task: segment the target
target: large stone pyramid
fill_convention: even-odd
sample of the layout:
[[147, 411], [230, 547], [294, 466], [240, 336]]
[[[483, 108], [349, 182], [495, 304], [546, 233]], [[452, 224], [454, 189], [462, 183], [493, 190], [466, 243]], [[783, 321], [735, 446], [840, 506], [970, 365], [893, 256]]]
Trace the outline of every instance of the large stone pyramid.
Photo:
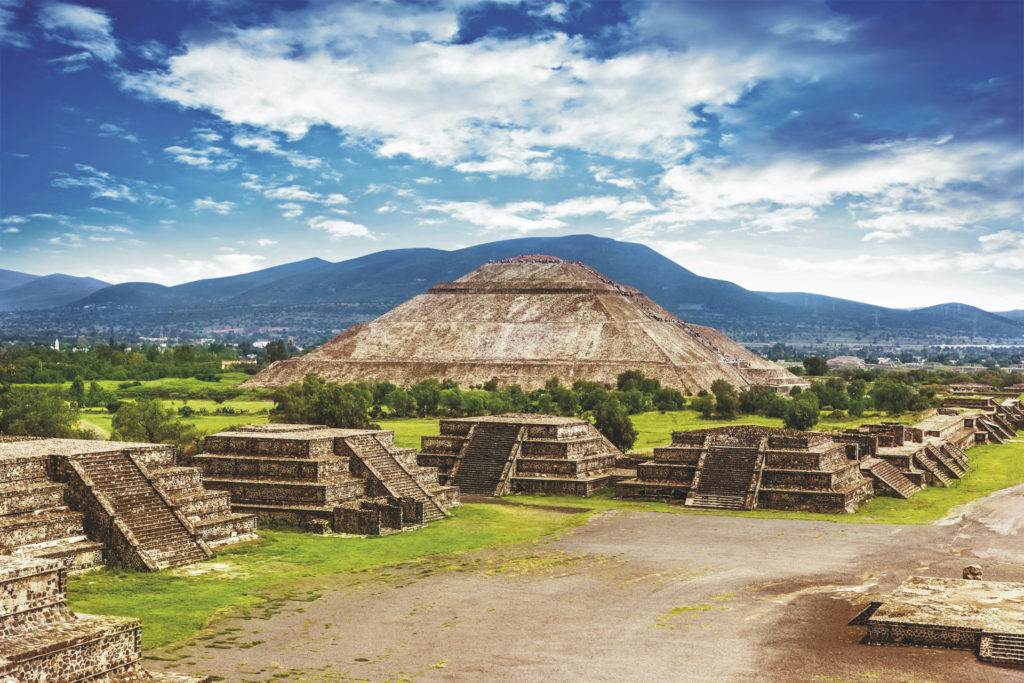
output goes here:
[[480, 385], [495, 377], [501, 385], [518, 384], [527, 390], [541, 387], [552, 376], [567, 386], [580, 379], [614, 384], [619, 373], [634, 369], [689, 394], [708, 388], [715, 379], [725, 379], [739, 389], [752, 384], [800, 385], [800, 378], [750, 352], [716, 330], [683, 322], [636, 290], [617, 283], [585, 265], [546, 256], [523, 256], [486, 264], [455, 281], [437, 285], [369, 323], [357, 324], [304, 357], [276, 362], [245, 383], [249, 387], [282, 387], [313, 373], [331, 382], [389, 381], [404, 387], [429, 378], [454, 380], [462, 386]]

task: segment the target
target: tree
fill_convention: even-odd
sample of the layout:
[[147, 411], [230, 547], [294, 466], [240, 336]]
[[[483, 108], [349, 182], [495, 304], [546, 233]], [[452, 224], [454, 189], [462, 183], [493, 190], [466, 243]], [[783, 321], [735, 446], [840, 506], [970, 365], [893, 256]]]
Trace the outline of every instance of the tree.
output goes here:
[[132, 403], [124, 403], [113, 416], [111, 438], [115, 440], [157, 443], [172, 443], [183, 445], [195, 439], [195, 428], [177, 421], [173, 410], [164, 408], [158, 399], [144, 398]]
[[715, 411], [722, 417], [726, 419], [734, 419], [738, 414], [740, 406], [740, 402], [734, 387], [728, 381], [719, 378], [712, 383], [711, 390], [715, 397]]
[[79, 428], [80, 414], [77, 408], [67, 403], [58, 390], [41, 390], [23, 387], [0, 388], [0, 433], [4, 434], [67, 438], [80, 438], [93, 436], [91, 432], [85, 432]]
[[286, 359], [289, 357], [288, 349], [284, 341], [280, 339], [267, 343], [266, 350], [266, 359], [268, 363]]
[[597, 407], [595, 414], [595, 427], [618, 449], [625, 452], [635, 443], [637, 433], [626, 411], [613, 396]]
[[809, 356], [804, 358], [803, 364], [807, 374], [813, 376], [825, 376], [828, 372], [828, 366], [825, 360], [819, 356]]
[[639, 390], [641, 382], [645, 379], [644, 375], [638, 370], [630, 370], [622, 373], [617, 376], [617, 383], [616, 388], [620, 391], [626, 392], [627, 391]]
[[876, 408], [887, 412], [892, 415], [898, 415], [909, 409], [913, 393], [910, 387], [900, 382], [892, 381], [878, 382], [871, 390], [869, 394]]
[[686, 399], [678, 390], [667, 387], [662, 387], [653, 392], [653, 404], [656, 409], [663, 412], [668, 411], [682, 410], [686, 404]]
[[705, 419], [709, 418], [715, 409], [715, 397], [711, 393], [696, 397], [691, 403], [691, 407], [702, 414]]
[[[790, 429], [807, 430], [814, 426], [819, 421], [819, 410], [815, 399], [802, 398], [792, 400], [783, 420], [785, 427]], [[804, 397], [813, 397], [812, 392], [805, 392]]]
[[81, 376], [77, 376], [73, 381], [69, 391], [68, 397], [71, 402], [76, 404], [83, 407], [86, 403], [86, 393], [84, 381]]
[[347, 384], [325, 383], [318, 375], [309, 374], [301, 383], [297, 382], [276, 391], [273, 395], [275, 406], [270, 412], [271, 422], [322, 424], [332, 427], [362, 429], [375, 428], [369, 420], [369, 411], [373, 405], [373, 393], [368, 384]]
[[398, 417], [408, 417], [414, 415], [416, 411], [417, 405], [415, 400], [409, 392], [396, 387], [385, 396], [383, 403], [390, 408], [393, 414]]

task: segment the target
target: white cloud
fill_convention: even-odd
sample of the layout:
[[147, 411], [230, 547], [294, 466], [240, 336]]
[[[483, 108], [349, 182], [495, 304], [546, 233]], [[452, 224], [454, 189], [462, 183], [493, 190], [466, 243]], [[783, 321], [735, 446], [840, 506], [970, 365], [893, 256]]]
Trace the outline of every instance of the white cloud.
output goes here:
[[139, 138], [122, 127], [111, 123], [102, 123], [99, 127], [101, 137], [116, 137], [138, 145], [140, 142]]
[[331, 239], [337, 239], [345, 237], [363, 237], [374, 239], [375, 238], [366, 226], [349, 221], [320, 216], [319, 217], [311, 218], [308, 222], [312, 229], [324, 231], [329, 235]]
[[3, 229], [1, 232], [8, 234], [11, 234], [20, 232], [19, 228], [15, 227], [11, 226], [13, 227], [8, 227]]
[[609, 167], [599, 166], [591, 166], [589, 170], [594, 174], [594, 179], [598, 182], [610, 184], [623, 189], [632, 189], [636, 187], [638, 181], [634, 178], [626, 177], [622, 177], [614, 173], [613, 169]]
[[[89, 189], [91, 198], [101, 198], [134, 203], [142, 202], [153, 205], [158, 204], [173, 204], [169, 199], [160, 195], [155, 192], [156, 186], [146, 182], [118, 177], [85, 164], [76, 163], [75, 168], [79, 174], [75, 175], [64, 172], [54, 172], [51, 184], [55, 187], [68, 189], [81, 187]], [[34, 214], [38, 216], [44, 216], [47, 214]]]
[[29, 47], [29, 42], [26, 36], [19, 32], [11, 28], [16, 16], [16, 10], [22, 6], [22, 0], [0, 0], [0, 44], [5, 44], [23, 48]]
[[105, 13], [97, 9], [66, 3], [55, 2], [43, 5], [38, 16], [39, 21], [49, 38], [80, 50], [89, 57], [104, 62], [113, 62], [118, 56], [120, 51], [113, 37], [111, 22]]
[[169, 59], [166, 71], [126, 75], [125, 86], [188, 107], [212, 111], [228, 122], [300, 138], [316, 125], [330, 125], [385, 157], [406, 155], [470, 173], [550, 176], [561, 172], [562, 163], [552, 152], [563, 147], [625, 159], [652, 159], [670, 163], [691, 153], [702, 134], [694, 108], [700, 104], [711, 110], [734, 102], [758, 81], [785, 73], [807, 73], [802, 63], [767, 53], [717, 50], [712, 43], [688, 51], [663, 49], [625, 53], [604, 59], [589, 56], [585, 40], [558, 33], [539, 39], [482, 39], [466, 45], [448, 40], [457, 20], [453, 12], [400, 12], [400, 27], [382, 6], [355, 4], [292, 13], [276, 26], [238, 27], [219, 39], [188, 44], [184, 52]]
[[479, 226], [486, 231], [508, 231], [523, 233], [564, 228], [568, 226], [566, 218], [600, 215], [619, 221], [629, 221], [656, 208], [645, 199], [640, 201], [625, 201], [615, 196], [589, 196], [569, 199], [553, 204], [534, 201], [514, 202], [498, 206], [485, 201], [463, 202], [425, 202], [420, 206], [421, 210], [444, 213], [452, 218]]
[[202, 199], [195, 199], [193, 202], [193, 211], [210, 211], [222, 215], [228, 215], [236, 206], [235, 202], [225, 201], [218, 202], [209, 197]]
[[278, 208], [282, 209], [283, 213], [282, 215], [287, 218], [295, 218], [301, 216], [303, 213], [304, 209], [303, 205], [297, 203], [290, 202], [286, 203], [278, 204]]
[[51, 245], [64, 248], [68, 247], [77, 248], [83, 246], [81, 237], [74, 233], [65, 233], [62, 235], [49, 238], [44, 238], [43, 241]]
[[427, 176], [423, 176], [414, 179], [415, 183], [423, 185], [430, 184], [436, 184], [441, 181], [432, 177]]
[[207, 170], [220, 171], [226, 171], [231, 170], [238, 166], [239, 160], [227, 150], [216, 146], [209, 146], [201, 149], [174, 145], [163, 150], [171, 155], [177, 162]]
[[[298, 185], [280, 186], [273, 187], [262, 184], [258, 177], [250, 174], [247, 180], [241, 184], [246, 188], [261, 192], [266, 198], [289, 202], [288, 210], [293, 210], [292, 204], [299, 202], [317, 203], [327, 206], [334, 206], [347, 203], [351, 200], [341, 193], [324, 194], [311, 191]], [[282, 208], [287, 208], [283, 205], [278, 205]]]
[[0, 219], [0, 224], [25, 224], [29, 220], [23, 216], [16, 215], [12, 215]]
[[310, 169], [317, 168], [323, 164], [322, 160], [292, 151], [281, 149], [273, 138], [267, 136], [249, 135], [236, 135], [231, 140], [236, 146], [286, 158], [294, 166]]
[[261, 247], [265, 247], [278, 244], [277, 240], [273, 240], [268, 238], [260, 238], [256, 240], [257, 246]]

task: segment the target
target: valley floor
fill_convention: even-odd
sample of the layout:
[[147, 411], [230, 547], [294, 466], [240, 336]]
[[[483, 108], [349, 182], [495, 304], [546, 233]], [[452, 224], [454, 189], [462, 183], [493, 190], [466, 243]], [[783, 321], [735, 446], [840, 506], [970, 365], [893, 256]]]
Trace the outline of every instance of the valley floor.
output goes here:
[[[912, 575], [959, 577], [963, 565], [981, 563], [987, 580], [1024, 582], [1024, 484], [985, 497], [931, 525], [854, 525], [812, 521], [608, 510], [591, 516], [588, 523], [533, 542], [456, 554], [426, 556], [389, 568], [300, 581], [290, 586], [291, 594], [252, 610], [228, 610], [189, 642], [149, 652], [151, 667], [217, 675], [228, 681], [429, 680], [557, 680], [980, 681], [1020, 680], [1022, 672], [979, 663], [972, 652], [861, 645], [863, 629], [846, 625], [866, 604]], [[548, 510], [572, 519], [581, 512]]]

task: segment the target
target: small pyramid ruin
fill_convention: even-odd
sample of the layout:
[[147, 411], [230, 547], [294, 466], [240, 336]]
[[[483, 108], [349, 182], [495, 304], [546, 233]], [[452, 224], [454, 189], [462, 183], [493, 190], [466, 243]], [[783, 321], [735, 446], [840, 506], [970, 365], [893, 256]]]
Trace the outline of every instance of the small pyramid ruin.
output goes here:
[[786, 389], [806, 382], [744, 348], [716, 330], [681, 321], [635, 289], [617, 283], [585, 265], [547, 256], [524, 256], [486, 264], [455, 281], [438, 284], [373, 321], [355, 325], [306, 356], [275, 362], [242, 386], [277, 388], [296, 382], [313, 373], [330, 382], [387, 381], [406, 387], [426, 379], [451, 379], [463, 386], [480, 385], [494, 378], [502, 385], [517, 384], [527, 390], [539, 388], [552, 376], [568, 386], [578, 379], [613, 384], [620, 373], [634, 369], [688, 394], [708, 389], [715, 380], [723, 378], [738, 388], [764, 383]]

